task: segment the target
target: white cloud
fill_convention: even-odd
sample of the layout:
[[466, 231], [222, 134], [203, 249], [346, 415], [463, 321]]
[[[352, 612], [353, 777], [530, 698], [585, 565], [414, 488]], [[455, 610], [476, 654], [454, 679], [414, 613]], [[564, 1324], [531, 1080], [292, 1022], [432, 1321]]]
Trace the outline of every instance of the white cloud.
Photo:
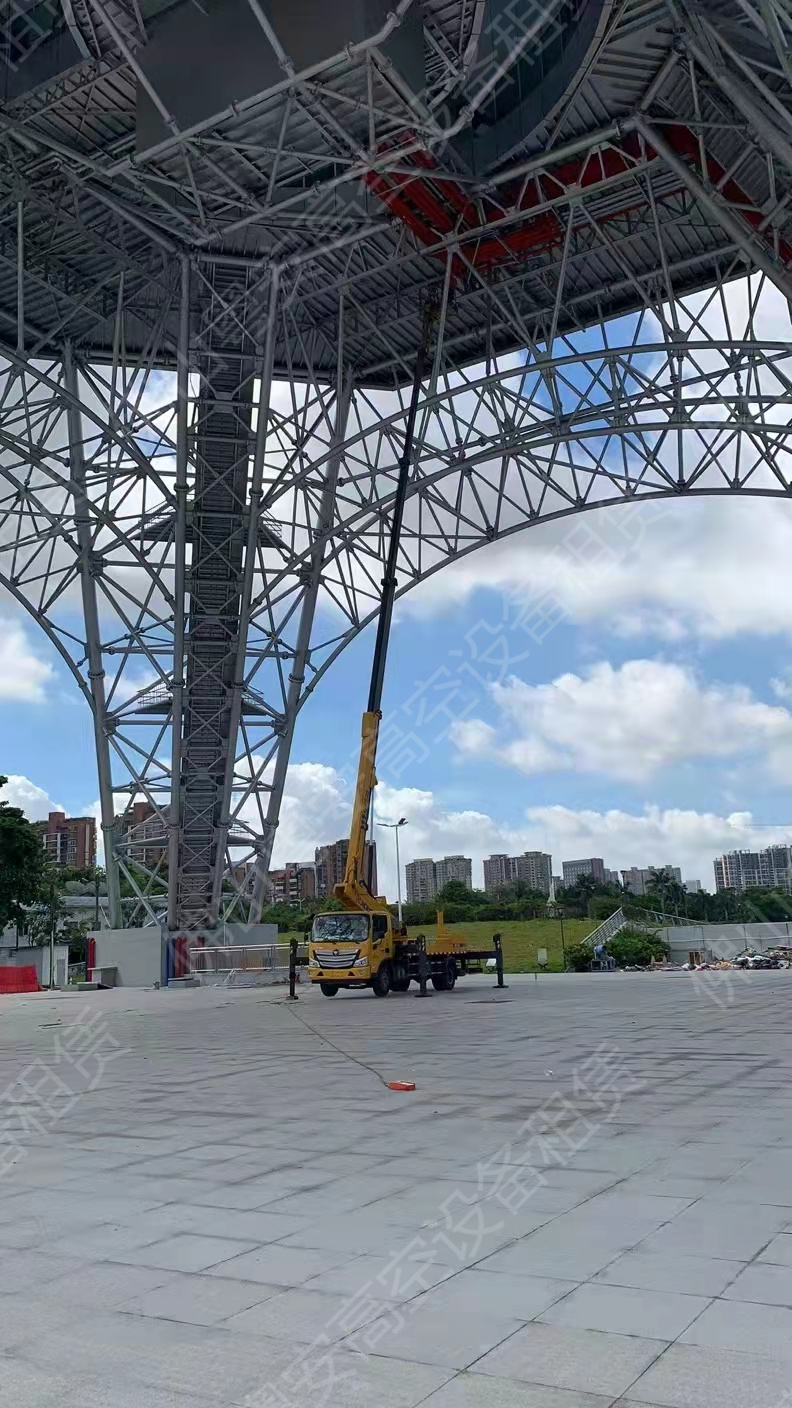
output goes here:
[[501, 719], [497, 730], [476, 719], [455, 724], [451, 735], [463, 755], [493, 757], [525, 774], [567, 771], [606, 774], [632, 783], [648, 779], [665, 767], [688, 759], [735, 758], [759, 751], [775, 777], [792, 777], [792, 717], [787, 709], [758, 701], [746, 686], [702, 683], [689, 668], [676, 664], [644, 659], [629, 661], [617, 668], [605, 661], [592, 665], [584, 676], [568, 673], [547, 684], [531, 685], [514, 677], [489, 689]]
[[[648, 805], [635, 814], [615, 808], [605, 812], [550, 806], [528, 808], [515, 826], [474, 809], [455, 810], [444, 806], [430, 791], [413, 788], [393, 788], [383, 783], [376, 790], [376, 813], [380, 820], [393, 821], [406, 816], [408, 824], [400, 830], [401, 867], [416, 857], [464, 853], [473, 860], [474, 885], [483, 885], [482, 860], [491, 853], [541, 849], [553, 855], [554, 873], [560, 873], [563, 859], [600, 855], [612, 869], [670, 863], [681, 866], [685, 878], [699, 878], [708, 890], [714, 887], [712, 862], [717, 855], [732, 849], [763, 847], [773, 842], [792, 840], [785, 827], [769, 828], [756, 825], [750, 812], [738, 811], [724, 815]], [[287, 860], [312, 858], [315, 846], [347, 834], [351, 794], [349, 785], [333, 768], [305, 762], [290, 769], [274, 864], [281, 865]], [[395, 844], [392, 832], [377, 832], [380, 886], [392, 900], [396, 897]]]
[[28, 820], [35, 821], [46, 819], [51, 810], [64, 810], [61, 805], [52, 800], [48, 793], [23, 775], [9, 775], [7, 785], [0, 790], [0, 798], [11, 806], [18, 807], [23, 810]]
[[456, 609], [480, 588], [503, 595], [504, 600], [486, 611], [488, 615], [503, 621], [514, 650], [541, 645], [541, 636], [533, 633], [530, 608], [521, 612], [518, 603], [553, 599], [562, 620], [627, 636], [648, 635], [671, 641], [687, 637], [727, 638], [744, 632], [761, 636], [792, 633], [792, 506], [776, 500], [736, 498], [689, 499], [597, 509], [570, 519], [539, 525], [478, 551], [427, 580], [401, 601], [401, 613], [430, 618]]
[[36, 655], [20, 622], [14, 618], [0, 617], [0, 701], [30, 702], [37, 703], [44, 701], [47, 686], [55, 676], [51, 666]]
[[779, 676], [770, 680], [770, 688], [777, 698], [787, 702], [792, 701], [792, 668], [786, 667]]
[[560, 873], [561, 860], [591, 855], [602, 856], [609, 868], [618, 869], [670, 862], [681, 867], [684, 878], [698, 878], [707, 889], [714, 889], [713, 859], [728, 850], [764, 848], [773, 842], [790, 842], [790, 830], [781, 826], [772, 828], [755, 825], [751, 812], [735, 812], [725, 816], [675, 808], [664, 809], [648, 805], [638, 814], [615, 809], [603, 813], [557, 806], [530, 808], [526, 813], [527, 827], [520, 834], [528, 850], [539, 845], [539, 837], [544, 837], [544, 847], [554, 855], [554, 873]]

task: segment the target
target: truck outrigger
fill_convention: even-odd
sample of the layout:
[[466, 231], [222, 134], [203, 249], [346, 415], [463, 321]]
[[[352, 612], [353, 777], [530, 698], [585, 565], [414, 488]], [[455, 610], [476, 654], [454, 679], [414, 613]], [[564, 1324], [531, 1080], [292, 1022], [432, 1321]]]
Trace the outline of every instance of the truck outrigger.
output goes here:
[[421, 385], [427, 361], [433, 310], [426, 310], [422, 337], [417, 358], [394, 503], [392, 526], [383, 585], [367, 710], [363, 715], [361, 749], [347, 859], [343, 881], [336, 885], [333, 893], [345, 908], [315, 916], [308, 947], [308, 976], [328, 998], [336, 995], [341, 988], [371, 988], [377, 997], [385, 997], [391, 992], [406, 992], [414, 979], [424, 988], [428, 979], [437, 991], [453, 990], [458, 975], [467, 971], [469, 963], [492, 957], [492, 949], [485, 952], [469, 949], [463, 940], [448, 935], [438, 914], [437, 939], [409, 938], [405, 927], [396, 927], [385, 897], [373, 895], [364, 878], [366, 836], [376, 783], [376, 758], [387, 650], [397, 583], [396, 569]]

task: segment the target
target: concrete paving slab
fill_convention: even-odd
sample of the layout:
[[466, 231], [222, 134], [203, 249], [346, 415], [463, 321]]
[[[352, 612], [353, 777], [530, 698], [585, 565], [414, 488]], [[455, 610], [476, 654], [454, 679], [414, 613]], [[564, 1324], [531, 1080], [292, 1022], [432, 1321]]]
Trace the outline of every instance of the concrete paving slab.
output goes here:
[[435, 1365], [445, 1368], [464, 1369], [478, 1361], [497, 1345], [509, 1339], [520, 1327], [520, 1321], [493, 1314], [483, 1307], [452, 1311], [409, 1303], [391, 1305], [385, 1313], [345, 1340], [345, 1348], [364, 1353], [374, 1353], [379, 1356]]
[[722, 1294], [727, 1299], [755, 1302], [792, 1308], [792, 1266], [778, 1265], [756, 1261], [743, 1270]]
[[199, 1272], [233, 1259], [238, 1259], [242, 1254], [254, 1250], [254, 1242], [197, 1234], [181, 1233], [124, 1253], [119, 1253], [117, 1260], [132, 1265], [141, 1265], [175, 1271]]
[[36, 1287], [34, 1294], [42, 1307], [51, 1304], [64, 1304], [72, 1307], [84, 1317], [85, 1310], [108, 1310], [134, 1296], [142, 1294], [166, 1283], [173, 1274], [167, 1270], [119, 1264], [108, 1261], [74, 1263], [78, 1268], [55, 1280]]
[[739, 1353], [728, 1350], [679, 1344], [673, 1346], [630, 1387], [629, 1394], [613, 1408], [630, 1408], [634, 1404], [679, 1408], [786, 1408], [790, 1386], [790, 1366], [760, 1354]]
[[67, 1274], [70, 1270], [78, 1269], [82, 1264], [78, 1259], [47, 1255], [38, 1251], [18, 1250], [4, 1250], [0, 1258], [0, 1288], [3, 1294], [26, 1293]]
[[352, 1259], [348, 1253], [331, 1252], [273, 1244], [249, 1251], [232, 1259], [223, 1260], [219, 1266], [212, 1268], [210, 1273], [225, 1277], [286, 1287], [300, 1285], [324, 1271], [333, 1269]]
[[[333, 1343], [332, 1408], [613, 1408], [614, 1402], [663, 1408], [775, 1408], [792, 1382], [787, 1274], [792, 1264], [792, 1212], [786, 1198], [792, 1155], [792, 1032], [787, 1036], [790, 978], [767, 972], [736, 989], [727, 1018], [688, 983], [651, 975], [512, 981], [508, 1003], [492, 1004], [488, 979], [467, 979], [447, 1001], [377, 1003], [365, 995], [333, 1004], [304, 991], [299, 1011], [316, 1031], [306, 1029], [277, 992], [81, 993], [129, 1054], [107, 1069], [104, 1083], [48, 1130], [33, 1132], [24, 1158], [0, 1189], [0, 1408], [179, 1408], [235, 1408], [304, 1367], [305, 1337], [330, 1312], [344, 1328], [363, 1312], [386, 1331], [367, 1358]], [[0, 1089], [15, 1079], [20, 1057], [52, 1055], [39, 1004], [0, 998]], [[583, 1078], [604, 1042], [630, 1080], [609, 1111]], [[408, 1062], [418, 1088], [406, 1098], [382, 1086]], [[559, 1109], [569, 1118], [551, 1124], [526, 1156], [528, 1134]], [[597, 1129], [577, 1146], [567, 1134], [587, 1121]], [[687, 1312], [706, 1306], [668, 1349]], [[518, 1183], [527, 1172], [535, 1191], [525, 1200]], [[482, 1168], [513, 1174], [486, 1184]]]
[[358, 1297], [361, 1293], [381, 1301], [398, 1301], [410, 1299], [455, 1275], [453, 1268], [421, 1259], [413, 1261], [399, 1253], [395, 1259], [363, 1254], [340, 1266], [320, 1274], [305, 1282], [306, 1288], [326, 1292], [343, 1298]]
[[458, 1375], [426, 1400], [425, 1408], [611, 1408], [612, 1397], [596, 1395], [496, 1379], [488, 1376], [484, 1378], [466, 1372]]
[[183, 1274], [169, 1279], [162, 1285], [119, 1303], [116, 1308], [123, 1312], [163, 1319], [194, 1325], [217, 1325], [279, 1293], [279, 1289], [261, 1284], [190, 1274]]
[[431, 1366], [372, 1356], [365, 1358], [344, 1352], [343, 1347], [333, 1347], [331, 1363], [331, 1388], [327, 1400], [321, 1398], [328, 1380], [326, 1374], [315, 1397], [333, 1408], [417, 1408], [425, 1403], [433, 1391], [443, 1384], [449, 1376], [449, 1371]]
[[640, 1247], [616, 1260], [595, 1277], [595, 1282], [648, 1290], [680, 1292], [688, 1295], [712, 1297], [722, 1294], [744, 1268], [745, 1263], [722, 1259], [647, 1251]]
[[523, 1276], [473, 1269], [459, 1272], [424, 1295], [419, 1304], [448, 1311], [467, 1311], [470, 1307], [482, 1306], [492, 1313], [527, 1321], [533, 1319], [575, 1289], [576, 1282], [548, 1278]]
[[731, 1215], [720, 1205], [711, 1203], [695, 1205], [647, 1238], [644, 1244], [646, 1250], [683, 1255], [696, 1254], [738, 1260], [749, 1260], [758, 1254], [784, 1225], [788, 1218], [788, 1212], [786, 1208], [757, 1204], [749, 1201], [741, 1204], [738, 1213]]
[[364, 1295], [346, 1302], [333, 1295], [303, 1287], [281, 1291], [249, 1309], [233, 1315], [226, 1325], [230, 1332], [283, 1339], [290, 1343], [310, 1345], [317, 1340], [330, 1345], [346, 1339], [350, 1333], [378, 1318], [383, 1304]]
[[675, 1340], [712, 1302], [707, 1298], [670, 1292], [591, 1284], [582, 1286], [538, 1316], [541, 1323], [657, 1339], [667, 1342]]
[[474, 1372], [550, 1386], [615, 1397], [622, 1396], [662, 1351], [663, 1345], [656, 1340], [539, 1324], [528, 1324], [507, 1341], [476, 1363]]
[[758, 1260], [792, 1267], [792, 1235], [786, 1234], [780, 1234], [769, 1242], [759, 1254]]
[[486, 1258], [478, 1264], [484, 1270], [531, 1276], [557, 1277], [578, 1282], [585, 1281], [604, 1269], [630, 1246], [630, 1239], [617, 1230], [590, 1235], [586, 1238], [572, 1231], [554, 1228], [544, 1229]]
[[719, 1299], [713, 1302], [681, 1337], [681, 1342], [741, 1351], [746, 1353], [763, 1354], [792, 1364], [792, 1310], [783, 1306]]
[[68, 1235], [49, 1242], [49, 1247], [53, 1254], [82, 1260], [95, 1261], [106, 1259], [114, 1260], [123, 1254], [139, 1249], [158, 1240], [157, 1228], [146, 1218], [127, 1226], [116, 1223], [106, 1223], [90, 1226], [83, 1225]]

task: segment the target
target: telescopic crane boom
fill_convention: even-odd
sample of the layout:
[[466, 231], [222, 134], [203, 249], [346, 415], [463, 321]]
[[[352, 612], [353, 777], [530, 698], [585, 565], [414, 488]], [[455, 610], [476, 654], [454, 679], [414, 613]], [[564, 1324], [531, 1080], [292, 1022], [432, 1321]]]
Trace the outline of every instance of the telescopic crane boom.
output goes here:
[[385, 901], [372, 894], [364, 875], [365, 845], [374, 788], [376, 784], [376, 757], [385, 671], [397, 582], [397, 563], [422, 383], [426, 372], [432, 328], [436, 315], [435, 307], [427, 306], [424, 315], [422, 334], [416, 360], [402, 455], [400, 461], [380, 608], [367, 707], [362, 719], [361, 750], [344, 880], [334, 887], [334, 895], [348, 909], [370, 912], [386, 909]]

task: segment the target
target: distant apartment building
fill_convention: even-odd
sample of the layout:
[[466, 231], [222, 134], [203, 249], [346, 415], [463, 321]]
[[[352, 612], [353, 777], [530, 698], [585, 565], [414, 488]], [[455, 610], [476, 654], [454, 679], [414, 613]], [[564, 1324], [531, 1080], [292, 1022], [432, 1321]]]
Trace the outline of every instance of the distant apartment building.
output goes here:
[[96, 823], [94, 817], [67, 817], [62, 811], [50, 812], [46, 821], [33, 823], [40, 836], [48, 856], [54, 864], [81, 870], [92, 869], [96, 864]]
[[538, 851], [527, 851], [518, 856], [509, 856], [505, 854], [495, 854], [484, 860], [483, 866], [485, 891], [493, 893], [518, 880], [534, 890], [549, 896], [551, 891], [552, 869], [552, 857], [548, 854]]
[[700, 893], [702, 890], [702, 885], [699, 879], [690, 879], [684, 882], [684, 887], [688, 894], [693, 894]]
[[618, 871], [612, 870], [606, 868], [604, 872], [606, 883], [616, 886], [621, 884]]
[[483, 860], [484, 889], [488, 893], [493, 893], [502, 889], [511, 882], [512, 875], [511, 870], [512, 858], [505, 853], [497, 853]]
[[552, 859], [551, 855], [537, 851], [527, 851], [520, 855], [512, 858], [512, 879], [524, 882], [531, 889], [549, 896], [551, 887], [552, 871]]
[[759, 852], [743, 851], [734, 851], [716, 859], [714, 863], [716, 890], [730, 889], [743, 891], [749, 888], [771, 888], [792, 892], [792, 848], [785, 845], [776, 845]]
[[155, 808], [148, 801], [138, 801], [133, 803], [122, 818], [120, 824], [126, 838], [128, 859], [150, 869], [154, 869], [167, 856], [168, 840], [165, 823], [162, 817], [157, 815]]
[[442, 890], [447, 883], [452, 880], [462, 882], [468, 889], [472, 890], [472, 860], [461, 855], [445, 856], [435, 864], [435, 875], [437, 891]]
[[429, 903], [435, 898], [437, 892], [436, 869], [435, 861], [431, 858], [417, 858], [405, 866], [406, 881], [406, 895], [408, 903]]
[[634, 896], [645, 896], [650, 888], [653, 874], [661, 872], [667, 873], [677, 882], [681, 885], [681, 869], [669, 865], [658, 865], [660, 866], [642, 868], [634, 867], [626, 869], [621, 872], [623, 886]]
[[288, 862], [283, 869], [270, 872], [269, 879], [271, 890], [272, 903], [284, 903], [295, 906], [316, 897], [316, 878], [317, 868], [314, 862]]
[[573, 887], [582, 876], [591, 876], [598, 882], [602, 884], [606, 883], [606, 874], [603, 858], [589, 858], [562, 862], [563, 878], [564, 889]]
[[[335, 886], [343, 880], [349, 847], [348, 839], [343, 838], [334, 843], [316, 848], [315, 855], [315, 896], [320, 899], [331, 897]], [[365, 845], [364, 878], [372, 894], [378, 893], [376, 841], [367, 841]]]

